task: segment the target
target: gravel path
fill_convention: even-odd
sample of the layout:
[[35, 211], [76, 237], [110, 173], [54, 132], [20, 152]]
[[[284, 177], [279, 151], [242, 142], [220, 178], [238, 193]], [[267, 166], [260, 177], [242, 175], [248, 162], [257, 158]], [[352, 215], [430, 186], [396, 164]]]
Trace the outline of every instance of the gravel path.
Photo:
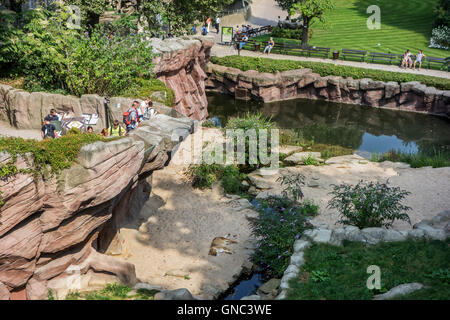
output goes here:
[[39, 130], [27, 129], [19, 129], [11, 127], [8, 123], [4, 122], [0, 122], [0, 137], [2, 136], [19, 137], [26, 139], [32, 139], [41, 140], [41, 134]]

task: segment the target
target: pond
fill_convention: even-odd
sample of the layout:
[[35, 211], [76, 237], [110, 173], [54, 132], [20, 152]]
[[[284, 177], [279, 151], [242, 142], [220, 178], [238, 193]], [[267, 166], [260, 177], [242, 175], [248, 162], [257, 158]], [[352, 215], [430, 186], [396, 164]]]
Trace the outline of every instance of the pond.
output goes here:
[[259, 112], [265, 116], [270, 116], [279, 128], [294, 130], [306, 140], [312, 140], [316, 143], [332, 144], [354, 149], [359, 154], [369, 158], [373, 153], [382, 153], [394, 149], [409, 153], [423, 152], [432, 155], [436, 150], [450, 152], [450, 120], [447, 118], [417, 113], [376, 108], [364, 106], [335, 103], [319, 100], [298, 99], [279, 102], [265, 103], [260, 102], [235, 100], [234, 97], [224, 94], [208, 93], [208, 107], [209, 117], [217, 116], [224, 126], [228, 118], [236, 116], [243, 116], [248, 112], [252, 113]]

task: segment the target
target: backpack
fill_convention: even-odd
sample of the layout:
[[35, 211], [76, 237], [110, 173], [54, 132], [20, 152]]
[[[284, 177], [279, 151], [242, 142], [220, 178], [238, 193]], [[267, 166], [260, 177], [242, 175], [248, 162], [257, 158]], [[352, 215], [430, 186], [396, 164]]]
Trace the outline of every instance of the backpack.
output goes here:
[[132, 120], [132, 113], [136, 111], [129, 109], [123, 113], [123, 123], [127, 126], [131, 125], [133, 121]]

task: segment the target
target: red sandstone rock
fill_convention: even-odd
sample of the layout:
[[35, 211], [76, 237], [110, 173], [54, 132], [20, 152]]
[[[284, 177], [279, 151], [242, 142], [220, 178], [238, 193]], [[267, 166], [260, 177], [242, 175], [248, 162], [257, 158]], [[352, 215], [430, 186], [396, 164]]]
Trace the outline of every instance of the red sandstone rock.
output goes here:
[[29, 300], [43, 300], [47, 298], [48, 291], [46, 285], [47, 281], [41, 281], [34, 279], [36, 278], [31, 278], [28, 282], [26, 286], [26, 298]]
[[10, 298], [10, 293], [7, 287], [1, 281], [0, 284], [0, 300], [9, 300]]

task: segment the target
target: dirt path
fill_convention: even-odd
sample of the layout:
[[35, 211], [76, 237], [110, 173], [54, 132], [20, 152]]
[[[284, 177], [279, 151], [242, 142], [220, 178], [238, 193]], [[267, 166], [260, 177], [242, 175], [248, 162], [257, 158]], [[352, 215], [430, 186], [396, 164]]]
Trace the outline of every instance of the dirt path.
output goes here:
[[8, 123], [4, 122], [0, 122], [0, 136], [20, 137], [26, 139], [32, 139], [41, 140], [41, 134], [39, 130], [27, 129], [18, 129], [11, 127]]

